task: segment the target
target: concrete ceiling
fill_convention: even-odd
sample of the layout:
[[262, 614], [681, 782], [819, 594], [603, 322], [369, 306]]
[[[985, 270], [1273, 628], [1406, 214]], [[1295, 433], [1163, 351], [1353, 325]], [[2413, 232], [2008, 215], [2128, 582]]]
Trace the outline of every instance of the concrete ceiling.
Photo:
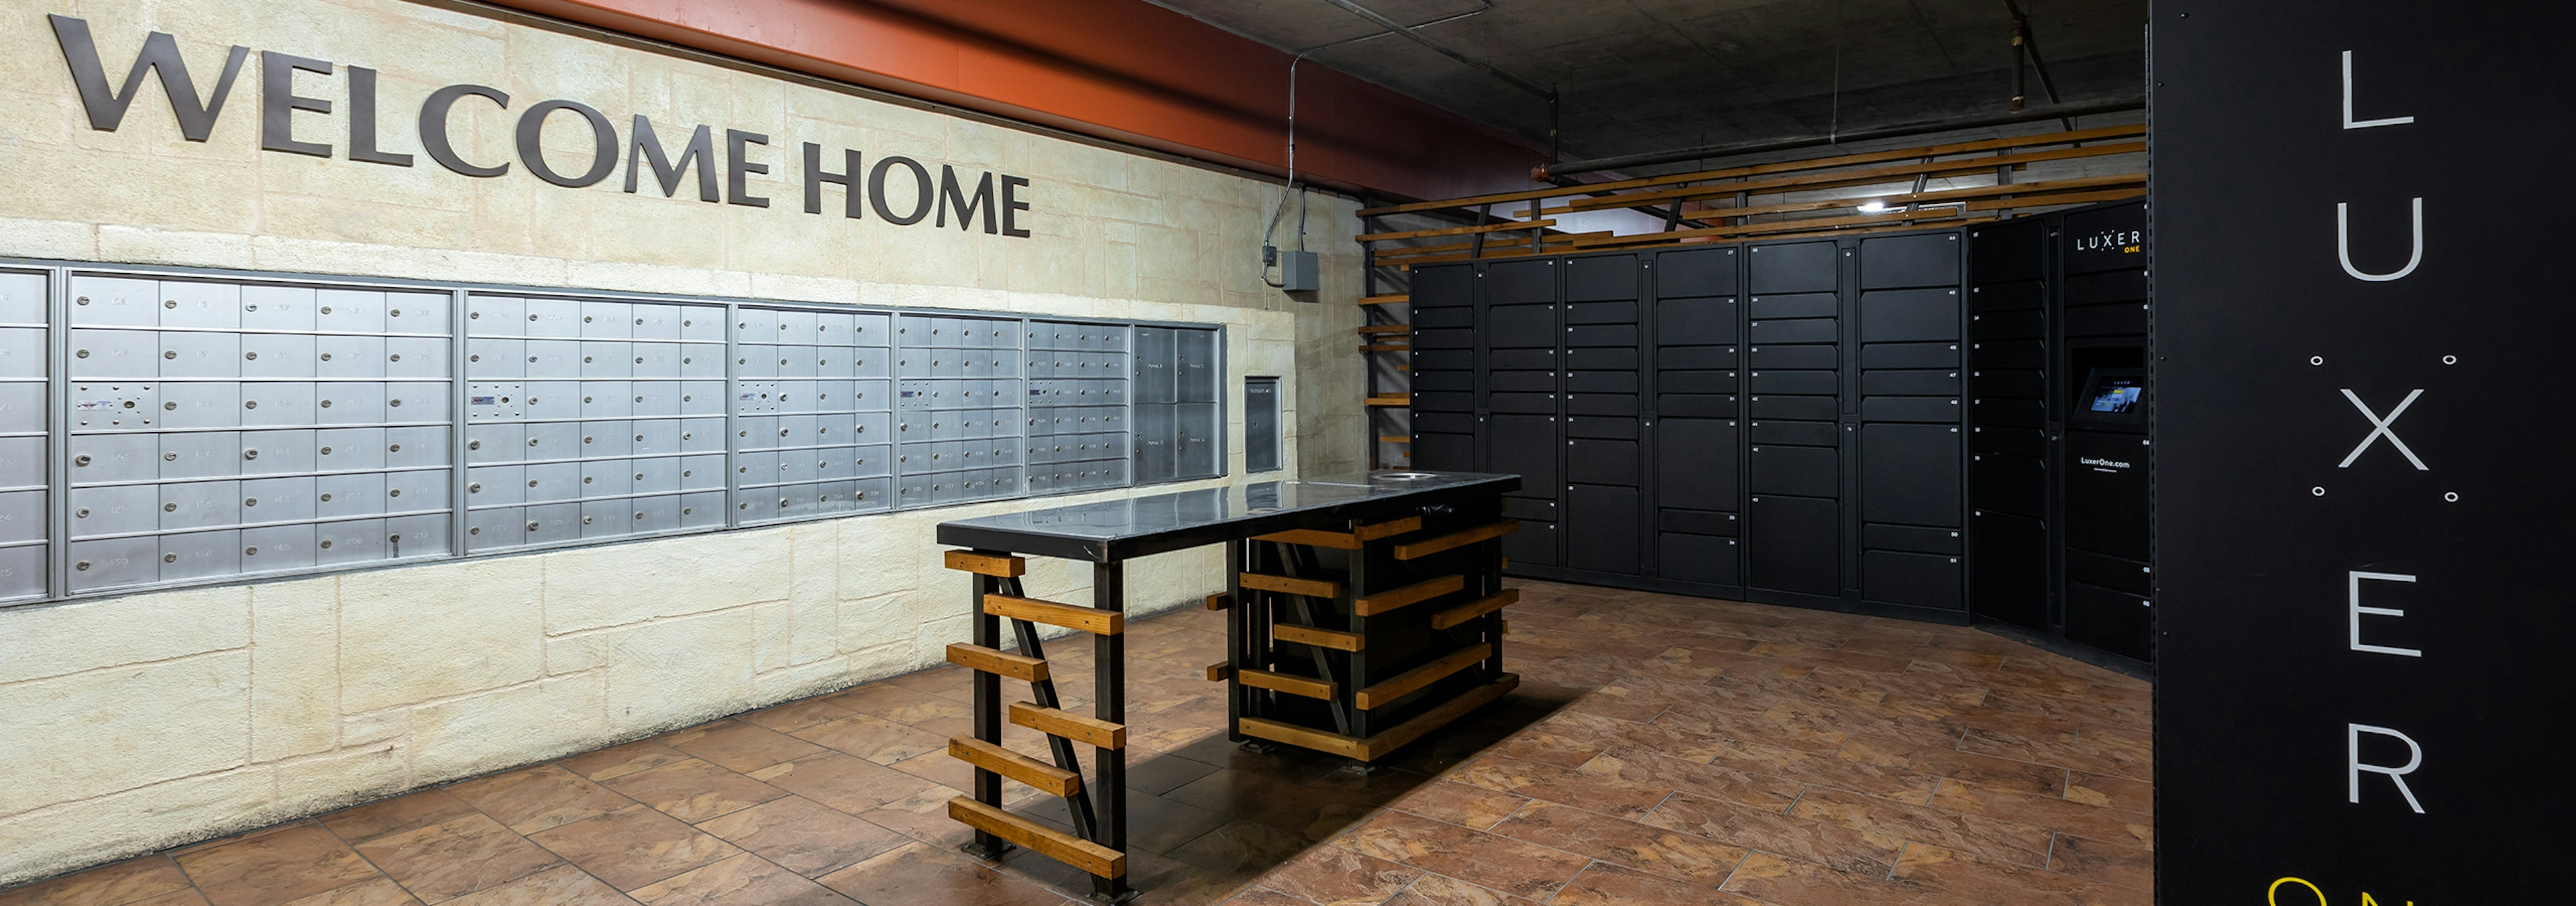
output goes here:
[[[1422, 29], [1423, 34], [1529, 81], [1562, 86], [1563, 158], [1575, 159], [1807, 135], [1918, 120], [2007, 113], [2013, 60], [2005, 0], [1491, 0], [1490, 11]], [[2063, 100], [2070, 102], [2132, 97], [2143, 93], [2145, 0], [2019, 0]], [[1536, 141], [1547, 134], [1544, 101], [1401, 36], [1387, 35], [1319, 51], [1308, 58]], [[1324, 0], [1151, 0], [1278, 48], [1295, 51], [1378, 32], [1378, 26]], [[1407, 25], [1477, 9], [1485, 0], [1356, 0], [1361, 5]], [[2033, 106], [2047, 101], [2034, 75], [2026, 88]]]

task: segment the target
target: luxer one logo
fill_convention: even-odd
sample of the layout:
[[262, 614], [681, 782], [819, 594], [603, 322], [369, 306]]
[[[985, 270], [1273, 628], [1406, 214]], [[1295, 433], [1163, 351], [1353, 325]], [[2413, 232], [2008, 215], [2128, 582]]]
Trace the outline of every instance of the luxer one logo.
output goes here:
[[2142, 231], [2128, 230], [2104, 230], [2090, 235], [2080, 236], [2073, 240], [2077, 251], [2115, 251], [2132, 254], [2143, 251], [2144, 236]]
[[2084, 465], [2114, 469], [2126, 469], [2131, 467], [2132, 463], [2101, 458], [2083, 457], [2078, 460]]
[[[574, 100], [549, 99], [521, 107], [514, 131], [516, 160], [471, 160], [452, 142], [451, 115], [459, 104], [485, 104], [511, 110], [513, 96], [489, 86], [464, 84], [441, 87], [421, 99], [416, 118], [419, 149], [441, 167], [470, 178], [503, 178], [516, 166], [555, 186], [585, 189], [623, 171], [622, 191], [638, 194], [646, 176], [669, 198], [694, 176], [698, 201], [767, 208], [772, 200], [750, 193], [750, 179], [785, 163], [760, 160], [771, 144], [770, 135], [724, 128], [721, 159], [710, 125], [656, 127], [644, 114], [633, 115], [623, 130], [600, 110]], [[840, 172], [829, 170], [823, 145], [801, 142], [804, 212], [822, 214], [825, 183], [841, 187], [844, 217], [862, 220], [868, 212], [898, 227], [931, 221], [1013, 238], [1031, 237], [1020, 216], [1032, 206], [1020, 196], [1030, 179], [1001, 174], [983, 171], [962, 179], [956, 168], [942, 163], [935, 178], [929, 166], [911, 157], [885, 154], [866, 167], [861, 150], [839, 148]], [[148, 74], [157, 75], [187, 141], [208, 142], [251, 50], [232, 45], [210, 92], [202, 94], [172, 35], [154, 31], [146, 37], [121, 86], [113, 89], [88, 24], [83, 19], [48, 15], [91, 126], [98, 131], [117, 131]], [[296, 139], [297, 114], [332, 116], [336, 107], [330, 99], [299, 95], [298, 77], [325, 78], [347, 71], [348, 160], [399, 167], [415, 166], [414, 155], [386, 150], [380, 143], [377, 70], [264, 50], [259, 52], [260, 146], [263, 150], [328, 158], [336, 154], [332, 145]], [[560, 113], [577, 120], [593, 140], [589, 155], [545, 154], [540, 141], [548, 119]], [[677, 152], [661, 137], [671, 133]]]

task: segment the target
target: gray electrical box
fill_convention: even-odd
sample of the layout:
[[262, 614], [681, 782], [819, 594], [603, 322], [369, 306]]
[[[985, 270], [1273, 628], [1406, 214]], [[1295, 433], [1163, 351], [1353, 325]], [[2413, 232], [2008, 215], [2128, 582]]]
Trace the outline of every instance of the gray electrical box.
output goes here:
[[1288, 292], [1310, 292], [1320, 289], [1318, 254], [1310, 251], [1284, 250], [1279, 253], [1282, 273], [1282, 290]]

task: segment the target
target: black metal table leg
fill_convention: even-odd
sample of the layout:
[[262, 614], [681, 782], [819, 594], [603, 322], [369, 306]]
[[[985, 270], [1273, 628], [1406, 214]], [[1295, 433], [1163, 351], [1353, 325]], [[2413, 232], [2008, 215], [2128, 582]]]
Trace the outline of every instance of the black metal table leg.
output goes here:
[[[1096, 842], [1122, 853], [1127, 853], [1127, 796], [1124, 781], [1126, 758], [1125, 749], [1098, 749], [1095, 785], [1100, 834]], [[1095, 718], [1112, 723], [1125, 724], [1125, 634], [1094, 635], [1095, 652], [1094, 663]], [[1123, 562], [1094, 563], [1093, 608], [1124, 612]], [[1124, 871], [1113, 877], [1094, 877], [1092, 900], [1105, 903], [1120, 903], [1137, 896]]]
[[[974, 736], [979, 740], [999, 744], [1002, 731], [1001, 676], [979, 670], [972, 672], [972, 715]], [[983, 601], [985, 594], [1000, 590], [1000, 579], [978, 573], [968, 573], [972, 593], [970, 597], [974, 645], [998, 649], [1001, 645], [1000, 617], [985, 612]], [[1001, 774], [978, 767], [974, 771], [973, 795], [977, 801], [999, 808], [1003, 801]], [[960, 849], [979, 858], [998, 859], [1012, 848], [1012, 844], [993, 834], [978, 829], [973, 839], [961, 845]], [[972, 553], [1006, 559], [1013, 556], [1005, 551], [978, 550]]]

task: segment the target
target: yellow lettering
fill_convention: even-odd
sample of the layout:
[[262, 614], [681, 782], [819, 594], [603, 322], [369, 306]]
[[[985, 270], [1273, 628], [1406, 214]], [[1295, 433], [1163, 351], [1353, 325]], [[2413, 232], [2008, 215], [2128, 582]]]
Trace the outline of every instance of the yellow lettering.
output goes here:
[[2283, 877], [2272, 883], [2267, 891], [2267, 902], [2272, 906], [2284, 906], [2277, 898], [2277, 891], [2286, 885], [2294, 884], [2307, 888], [2315, 896], [2318, 906], [2326, 906], [2326, 897], [2318, 887], [2309, 881], [2295, 877]]

